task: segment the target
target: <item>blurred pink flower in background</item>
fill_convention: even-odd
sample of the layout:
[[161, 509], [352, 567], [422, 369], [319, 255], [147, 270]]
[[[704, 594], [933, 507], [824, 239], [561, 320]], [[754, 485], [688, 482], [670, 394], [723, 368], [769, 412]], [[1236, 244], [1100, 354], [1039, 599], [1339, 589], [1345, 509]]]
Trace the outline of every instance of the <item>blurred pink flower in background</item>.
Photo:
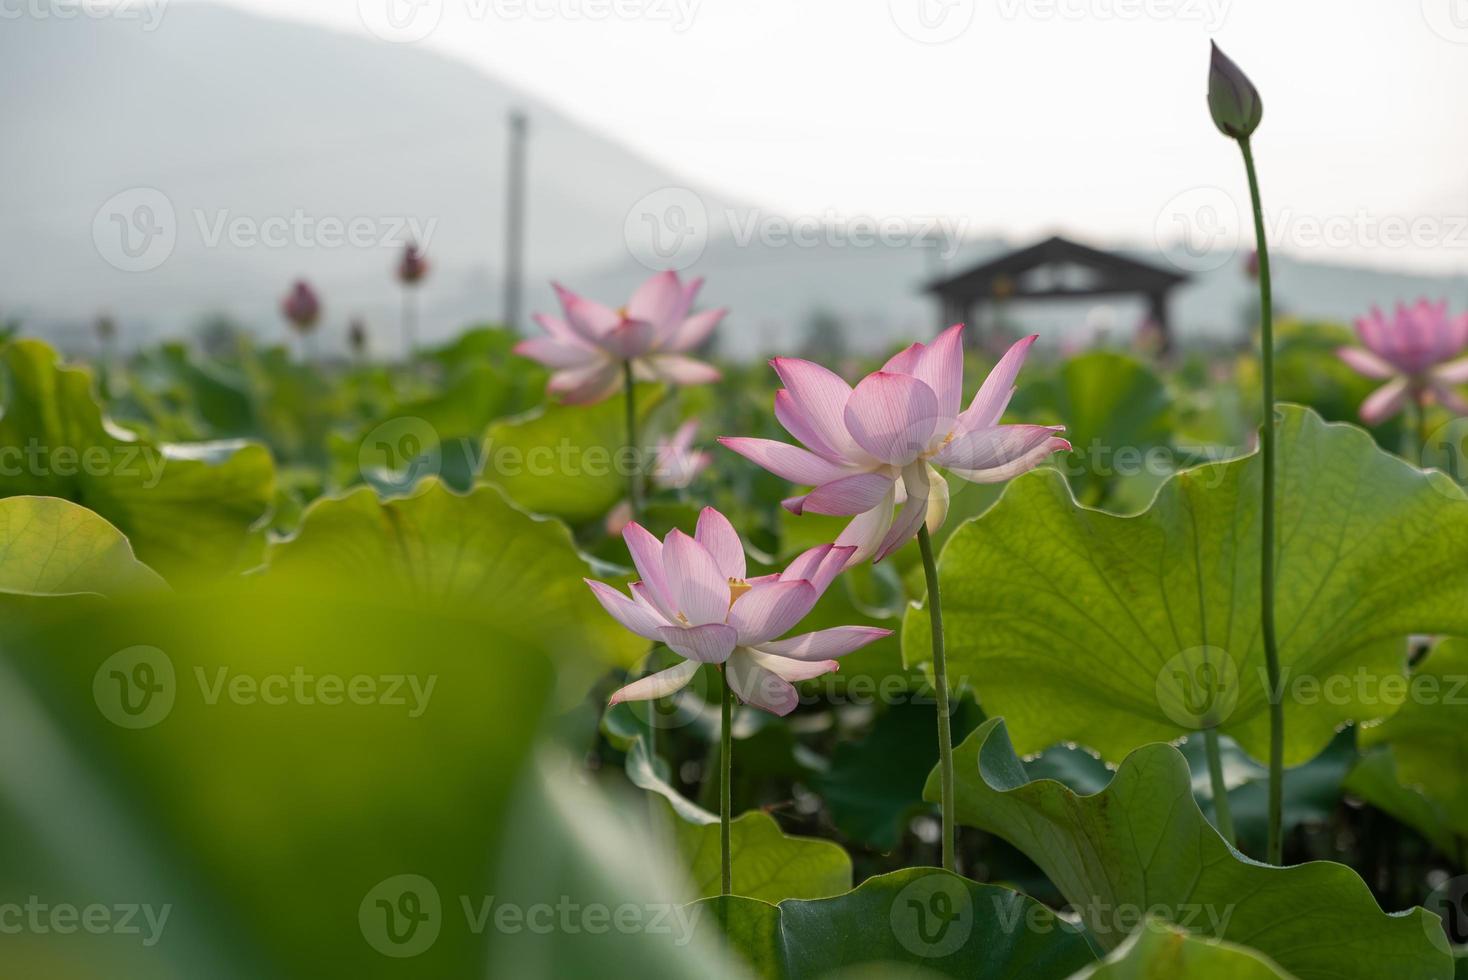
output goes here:
[[1356, 321], [1356, 332], [1365, 348], [1343, 347], [1336, 352], [1350, 367], [1368, 378], [1388, 381], [1364, 400], [1359, 415], [1369, 425], [1376, 425], [1399, 412], [1409, 397], [1420, 407], [1434, 399], [1456, 414], [1468, 414], [1468, 403], [1454, 386], [1468, 382], [1468, 358], [1453, 359], [1468, 349], [1468, 314], [1449, 317], [1446, 300], [1435, 304], [1421, 298], [1414, 306], [1399, 303], [1390, 319], [1377, 308]]
[[683, 489], [689, 486], [711, 462], [710, 454], [705, 451], [694, 449], [692, 444], [698, 428], [697, 420], [687, 420], [670, 437], [657, 443], [653, 480], [656, 486], [667, 489]]
[[[661, 489], [678, 490], [687, 488], [711, 463], [711, 455], [705, 451], [692, 449], [692, 444], [698, 425], [697, 420], [690, 420], [682, 424], [672, 437], [658, 441], [652, 479], [653, 484]], [[604, 525], [608, 535], [619, 535], [632, 520], [633, 515], [630, 501], [622, 500], [608, 514]]]
[[311, 330], [319, 320], [321, 312], [321, 304], [317, 295], [306, 281], [300, 279], [294, 283], [292, 290], [282, 302], [282, 313], [297, 332], [305, 333]]
[[826, 544], [803, 552], [783, 572], [747, 579], [743, 544], [728, 519], [709, 506], [701, 512], [693, 538], [674, 528], [662, 542], [636, 522], [628, 525], [622, 534], [642, 579], [631, 585], [631, 598], [603, 582], [586, 580], [605, 610], [634, 634], [665, 644], [685, 660], [676, 666], [642, 678], [612, 694], [611, 703], [664, 697], [686, 686], [702, 664], [722, 664], [728, 684], [744, 702], [778, 715], [788, 714], [799, 703], [794, 684], [838, 669], [835, 659], [891, 634], [890, 629], [852, 626], [833, 627], [778, 641], [806, 615], [847, 562], [852, 549]]
[[[1014, 382], [1035, 335], [1013, 344], [983, 383], [967, 410], [960, 411], [963, 383], [962, 324], [945, 330], [930, 346], [915, 342], [853, 388], [819, 364], [782, 357], [771, 362], [786, 387], [775, 395], [775, 416], [805, 448], [764, 439], [720, 437], [719, 442], [786, 480], [816, 489], [783, 502], [790, 512], [856, 516], [835, 542], [839, 546], [855, 546], [852, 563], [872, 557], [878, 562], [916, 535], [925, 521], [930, 533], [942, 525], [948, 511], [948, 485], [934, 463], [973, 483], [999, 482], [1039, 465], [1050, 453], [1071, 448], [1058, 426], [997, 424], [1014, 392]], [[894, 506], [904, 504], [894, 521]]]
[[547, 389], [567, 404], [587, 404], [601, 401], [616, 392], [622, 380], [623, 365], [630, 362], [635, 380], [691, 385], [719, 381], [720, 373], [713, 367], [685, 355], [705, 341], [725, 314], [724, 309], [689, 313], [702, 282], [699, 278], [684, 285], [673, 270], [656, 274], [639, 286], [623, 309], [614, 310], [554, 284], [563, 309], [563, 318], [537, 313], [533, 317], [546, 334], [519, 342], [514, 351], [554, 370]]

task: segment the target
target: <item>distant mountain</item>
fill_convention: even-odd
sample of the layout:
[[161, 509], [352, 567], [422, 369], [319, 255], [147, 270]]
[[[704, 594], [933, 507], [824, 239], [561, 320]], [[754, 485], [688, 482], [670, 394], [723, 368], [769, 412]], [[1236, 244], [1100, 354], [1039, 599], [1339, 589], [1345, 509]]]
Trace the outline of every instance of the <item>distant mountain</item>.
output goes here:
[[[922, 248], [916, 239], [935, 230], [922, 220], [891, 231], [822, 214], [802, 220], [717, 196], [562, 117], [539, 100], [473, 68], [413, 46], [389, 44], [209, 5], [172, 4], [155, 31], [117, 18], [20, 18], [0, 30], [0, 129], [8, 140], [0, 161], [0, 206], [6, 219], [0, 243], [0, 323], [13, 317], [69, 346], [84, 346], [96, 314], [111, 311], [130, 340], [184, 333], [210, 312], [221, 312], [269, 336], [283, 332], [275, 305], [297, 275], [311, 279], [325, 300], [323, 349], [340, 345], [349, 317], [365, 317], [381, 350], [396, 348], [400, 294], [389, 273], [415, 222], [435, 268], [422, 293], [424, 335], [443, 338], [467, 322], [497, 318], [501, 307], [507, 114], [521, 108], [530, 115], [527, 309], [551, 308], [550, 278], [614, 303], [655, 265], [673, 263], [707, 279], [705, 301], [735, 310], [721, 336], [725, 351], [739, 356], [792, 345], [814, 317], [838, 320], [854, 349], [872, 349], [937, 327], [937, 309], [918, 289], [935, 275], [1025, 244], [989, 238]], [[1425, 294], [1468, 301], [1468, 282], [1281, 260], [1275, 277], [1281, 306], [1305, 314], [1347, 319], [1370, 304]], [[1250, 291], [1237, 257], [1220, 260], [1177, 294], [1173, 317], [1182, 336], [1235, 336], [1245, 321]], [[1124, 301], [1106, 304], [1062, 304], [1024, 312], [1025, 321], [1052, 336], [1088, 329], [1127, 334], [1142, 316], [1141, 305]], [[1135, 249], [1136, 257], [1167, 261], [1153, 249]]]
[[[0, 102], [0, 128], [8, 144], [0, 159], [0, 204], [6, 219], [0, 246], [0, 315], [87, 323], [102, 308], [124, 321], [175, 332], [209, 310], [223, 310], [257, 326], [278, 327], [274, 304], [298, 274], [319, 286], [332, 327], [360, 312], [394, 335], [399, 295], [388, 274], [399, 254], [380, 240], [400, 240], [411, 220], [426, 232], [434, 273], [423, 294], [428, 325], [446, 333], [450, 317], [498, 315], [503, 261], [507, 116], [513, 107], [530, 114], [527, 262], [532, 281], [626, 260], [623, 227], [633, 203], [662, 187], [687, 183], [563, 118], [531, 96], [450, 59], [407, 45], [392, 45], [209, 5], [173, 4], [153, 32], [118, 18], [12, 18], [0, 33], [0, 72], [8, 96]], [[171, 206], [176, 236], [168, 259], [146, 271], [122, 271], [108, 263], [152, 265], [144, 243]], [[365, 247], [333, 245], [332, 233], [345, 238], [354, 219], [363, 222]], [[252, 230], [284, 237], [283, 244], [239, 244]], [[120, 251], [125, 230], [139, 256]]]

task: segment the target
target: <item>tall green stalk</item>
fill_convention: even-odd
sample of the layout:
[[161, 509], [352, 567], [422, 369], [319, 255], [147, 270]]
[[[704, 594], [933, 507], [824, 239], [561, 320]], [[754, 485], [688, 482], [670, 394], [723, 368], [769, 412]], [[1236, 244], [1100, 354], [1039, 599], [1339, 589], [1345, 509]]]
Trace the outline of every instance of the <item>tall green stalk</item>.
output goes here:
[[1412, 392], [1412, 399], [1415, 405], [1416, 412], [1415, 416], [1417, 433], [1417, 455], [1416, 460], [1419, 465], [1426, 466], [1428, 449], [1431, 438], [1429, 427], [1428, 398], [1426, 390], [1419, 387]]
[[624, 361], [623, 365], [626, 443], [630, 464], [627, 476], [628, 484], [628, 499], [633, 521], [640, 521], [642, 516], [642, 500], [640, 474], [642, 460], [641, 455], [641, 447], [638, 440], [635, 393], [635, 386], [631, 361]]
[[[641, 522], [643, 512], [640, 480], [641, 454], [638, 432], [633, 371], [631, 361], [623, 361], [623, 381], [625, 412], [625, 457], [630, 461], [627, 475], [628, 487], [628, 501], [632, 521]], [[654, 699], [649, 704], [649, 717], [647, 743], [650, 759], [658, 759], [658, 729], [656, 719], [658, 701]], [[658, 671], [658, 660], [655, 643], [649, 651], [643, 676], [648, 676]]]
[[1232, 845], [1237, 843], [1222, 765], [1218, 734], [1216, 728], [1204, 729], [1204, 740], [1209, 771], [1216, 827], [1221, 835]]
[[415, 364], [417, 351], [417, 316], [415, 287], [405, 284], [403, 292], [402, 329], [405, 356], [410, 364]]
[[733, 694], [723, 667], [718, 667], [722, 679], [721, 714], [721, 749], [720, 830], [721, 852], [721, 883], [723, 896], [732, 894], [731, 814], [732, 810], [732, 722]]
[[937, 701], [940, 765], [942, 828], [942, 867], [956, 874], [954, 772], [951, 726], [944, 637], [938, 575], [930, 535], [924, 524], [919, 530], [918, 536], [924, 567], [931, 624], [935, 692]]
[[1255, 166], [1249, 137], [1238, 139], [1245, 165], [1252, 205], [1258, 259], [1261, 306], [1261, 344], [1263, 387], [1263, 423], [1261, 429], [1262, 490], [1261, 517], [1261, 624], [1269, 689], [1270, 739], [1267, 860], [1276, 866], [1282, 863], [1282, 810], [1284, 729], [1283, 706], [1275, 617], [1275, 508], [1277, 441], [1275, 415], [1271, 276], [1262, 205]]

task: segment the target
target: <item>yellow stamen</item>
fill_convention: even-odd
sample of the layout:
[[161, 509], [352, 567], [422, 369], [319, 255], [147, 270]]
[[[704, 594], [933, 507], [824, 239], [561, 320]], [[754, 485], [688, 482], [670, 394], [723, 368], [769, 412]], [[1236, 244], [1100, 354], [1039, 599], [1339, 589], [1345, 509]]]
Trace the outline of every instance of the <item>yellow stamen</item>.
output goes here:
[[731, 604], [741, 596], [750, 590], [752, 587], [746, 580], [730, 578], [729, 583], [731, 600]]

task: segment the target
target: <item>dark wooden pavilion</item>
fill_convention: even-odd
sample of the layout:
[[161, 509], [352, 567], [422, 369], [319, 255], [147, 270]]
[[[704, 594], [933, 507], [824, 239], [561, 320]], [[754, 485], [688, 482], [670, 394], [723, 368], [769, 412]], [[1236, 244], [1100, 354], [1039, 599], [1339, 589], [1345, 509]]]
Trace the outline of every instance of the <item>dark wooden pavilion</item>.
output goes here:
[[998, 304], [1030, 300], [1078, 299], [1122, 295], [1138, 295], [1147, 302], [1148, 316], [1160, 330], [1163, 349], [1170, 349], [1172, 340], [1167, 301], [1172, 290], [1189, 279], [1183, 273], [1094, 248], [1056, 236], [973, 267], [956, 275], [929, 282], [925, 291], [940, 298], [943, 325], [961, 322], [976, 325], [979, 313]]

